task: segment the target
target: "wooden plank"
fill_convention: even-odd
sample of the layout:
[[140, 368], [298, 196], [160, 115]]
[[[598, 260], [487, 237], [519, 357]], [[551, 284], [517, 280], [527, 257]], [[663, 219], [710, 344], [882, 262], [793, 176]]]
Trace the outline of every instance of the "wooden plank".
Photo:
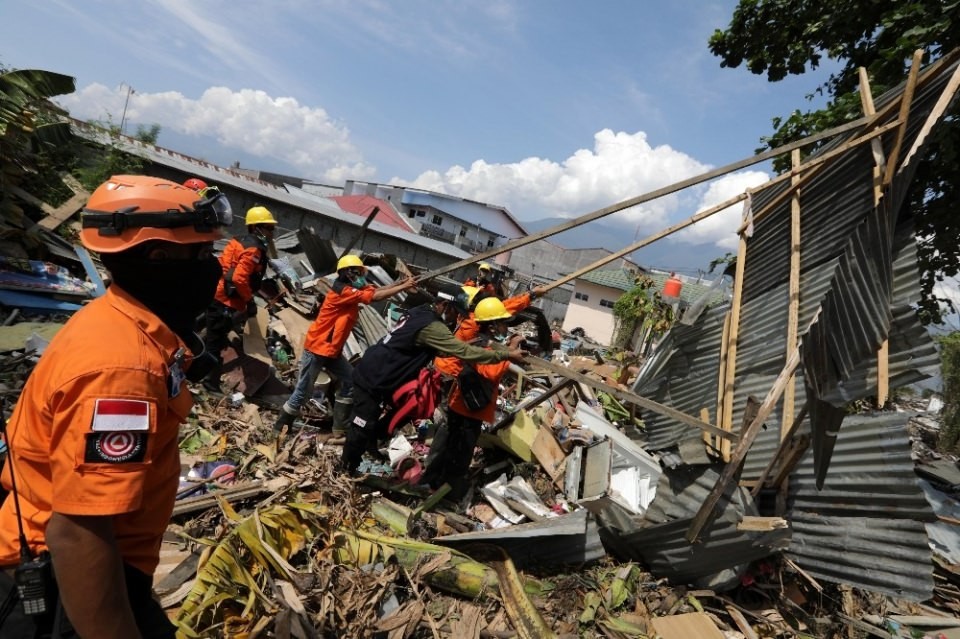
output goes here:
[[660, 639], [723, 639], [724, 635], [720, 631], [709, 616], [701, 612], [690, 613], [651, 618], [651, 624], [655, 633]]
[[493, 249], [468, 257], [435, 270], [422, 273], [418, 279], [424, 280], [455, 271], [469, 265], [494, 258], [498, 255], [552, 236], [631, 207], [660, 198], [718, 177], [774, 158], [778, 156], [828, 138], [872, 124], [886, 113], [882, 112], [874, 119], [864, 117], [785, 145], [718, 168], [647, 193], [597, 210], [551, 228], [515, 239]]
[[788, 523], [784, 518], [779, 517], [744, 516], [737, 525], [737, 531], [769, 531], [786, 528], [788, 527]]
[[[730, 314], [730, 325], [726, 347], [726, 370], [724, 374], [723, 409], [722, 417], [718, 418], [718, 426], [726, 431], [730, 431], [732, 427], [736, 367], [737, 345], [741, 309], [743, 294], [743, 283], [745, 268], [747, 246], [745, 234], [740, 232], [734, 284], [734, 291]], [[721, 456], [724, 462], [730, 462], [730, 445], [728, 441], [723, 441], [720, 447]]]
[[791, 440], [802, 423], [806, 416], [808, 407], [805, 402], [799, 413], [796, 417], [785, 437], [781, 439], [778, 449], [759, 477], [752, 491], [752, 494], [755, 498], [763, 487], [766, 480], [790, 444]]
[[696, 428], [708, 431], [727, 439], [737, 439], [736, 435], [700, 420], [675, 409], [631, 392], [617, 388], [558, 364], [530, 356], [525, 359], [530, 363], [550, 370], [561, 376], [569, 378], [589, 387], [608, 393], [623, 403], [632, 402], [641, 407], [666, 416]]
[[896, 170], [900, 152], [906, 133], [910, 110], [916, 86], [923, 55], [923, 49], [918, 49], [914, 52], [911, 66], [900, 102], [900, 113], [898, 119], [900, 126], [897, 132], [893, 148], [890, 153], [887, 163], [883, 181], [884, 190], [891, 184]]
[[277, 312], [276, 315], [283, 324], [287, 332], [287, 339], [298, 358], [301, 354], [306, 334], [309, 328], [311, 321], [294, 309], [286, 308]]
[[760, 639], [759, 635], [755, 632], [748, 622], [743, 614], [734, 605], [727, 604], [725, 607], [728, 613], [746, 639]]
[[[878, 351], [877, 360], [877, 406], [882, 408], [886, 403], [889, 391], [889, 348], [888, 341], [884, 340]], [[876, 208], [879, 204], [882, 197], [882, 176], [885, 172], [885, 159], [882, 144], [878, 138], [871, 142], [871, 148], [875, 161], [875, 165], [872, 170], [873, 178], [873, 202], [876, 214]], [[865, 115], [870, 116], [875, 115], [875, 107], [867, 73], [863, 66], [858, 69], [860, 80], [860, 91], [862, 107]]]
[[565, 378], [559, 383], [539, 395], [532, 397], [517, 405], [512, 413], [505, 416], [488, 431], [492, 433], [510, 424], [513, 420], [517, 413], [531, 409], [545, 401], [560, 392], [565, 388], [575, 384], [574, 379]]
[[557, 487], [562, 490], [564, 486], [565, 476], [566, 454], [563, 450], [553, 434], [552, 430], [545, 426], [541, 425], [531, 448], [532, 453]]
[[[791, 203], [790, 269], [788, 291], [788, 307], [786, 353], [790, 353], [797, 346], [800, 299], [800, 278], [801, 224], [800, 192], [798, 188], [794, 192]], [[795, 405], [795, 377], [791, 376], [784, 394], [780, 435], [781, 441], [785, 439], [790, 426], [793, 422]], [[798, 167], [801, 161], [799, 150], [793, 150], [791, 158], [793, 168]], [[798, 186], [799, 175], [792, 182], [793, 186]]]
[[933, 127], [940, 119], [946, 110], [952, 102], [955, 95], [960, 88], [960, 65], [955, 69], [947, 86], [941, 94], [926, 120], [920, 131], [915, 138], [912, 147], [905, 156], [903, 162], [898, 170], [902, 170], [912, 159], [922, 146]]
[[269, 314], [266, 308], [258, 306], [256, 315], [250, 317], [245, 324], [242, 338], [243, 344], [244, 354], [269, 365], [273, 363], [270, 354], [266, 351], [267, 328], [269, 321]]
[[791, 354], [760, 407], [757, 414], [738, 443], [719, 479], [691, 523], [686, 535], [687, 540], [692, 543], [698, 539], [701, 532], [716, 516], [715, 509], [720, 499], [734, 475], [738, 472], [764, 421], [769, 415], [781, 397], [788, 381], [800, 363], [800, 349], [798, 348]]
[[[727, 350], [728, 344], [731, 313], [727, 312], [724, 316], [724, 322], [722, 330], [722, 336], [720, 348], [720, 354], [717, 395], [716, 416], [715, 422], [718, 426], [724, 413], [724, 395], [726, 375]], [[713, 448], [719, 453], [721, 440], [715, 437], [713, 440]]]

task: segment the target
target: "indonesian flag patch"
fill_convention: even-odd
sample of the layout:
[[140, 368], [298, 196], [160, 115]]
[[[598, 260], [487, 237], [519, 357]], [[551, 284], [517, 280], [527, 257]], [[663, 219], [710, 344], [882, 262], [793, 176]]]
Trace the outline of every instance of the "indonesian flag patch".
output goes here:
[[147, 433], [124, 431], [110, 432], [91, 433], [87, 435], [84, 459], [85, 463], [106, 463], [115, 464], [133, 462], [142, 462], [145, 457], [147, 441]]
[[95, 432], [142, 431], [148, 431], [150, 423], [150, 403], [143, 400], [115, 399], [97, 399], [95, 406], [91, 429]]

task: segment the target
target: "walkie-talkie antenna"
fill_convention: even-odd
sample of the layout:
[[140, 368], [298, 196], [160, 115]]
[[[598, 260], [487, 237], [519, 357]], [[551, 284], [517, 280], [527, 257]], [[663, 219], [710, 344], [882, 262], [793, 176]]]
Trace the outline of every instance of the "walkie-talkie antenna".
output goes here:
[[4, 436], [7, 452], [7, 462], [11, 483], [11, 492], [13, 497], [19, 536], [19, 551], [21, 561], [27, 562], [33, 559], [24, 531], [21, 512], [15, 478], [13, 457], [10, 439], [7, 435], [7, 423], [5, 415], [5, 402], [0, 398], [0, 433]]

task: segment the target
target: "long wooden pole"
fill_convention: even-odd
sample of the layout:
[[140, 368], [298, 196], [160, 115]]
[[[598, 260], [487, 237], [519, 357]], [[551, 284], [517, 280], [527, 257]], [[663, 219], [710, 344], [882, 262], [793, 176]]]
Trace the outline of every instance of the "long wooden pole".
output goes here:
[[[790, 276], [788, 288], [788, 309], [786, 347], [786, 355], [796, 348], [798, 336], [800, 297], [800, 264], [801, 214], [799, 189], [796, 189], [791, 202], [790, 270]], [[795, 398], [795, 388], [794, 377], [791, 376], [784, 394], [781, 430], [781, 442], [785, 437], [793, 421]], [[791, 157], [794, 168], [800, 164], [800, 150], [794, 150]], [[794, 184], [799, 181], [799, 175], [794, 180]]]
[[763, 162], [793, 150], [873, 123], [873, 119], [864, 117], [802, 139], [678, 182], [597, 210], [556, 226], [510, 241], [503, 245], [422, 274], [417, 279], [421, 281], [451, 272], [474, 263], [490, 259], [498, 255], [552, 236], [620, 211], [676, 192], [737, 170]]

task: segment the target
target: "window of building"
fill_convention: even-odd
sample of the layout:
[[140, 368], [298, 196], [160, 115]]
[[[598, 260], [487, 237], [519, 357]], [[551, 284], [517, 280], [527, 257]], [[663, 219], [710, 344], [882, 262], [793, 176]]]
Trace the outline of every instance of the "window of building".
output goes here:
[[443, 217], [438, 214], [434, 214], [432, 217], [432, 222], [433, 224], [438, 226], [442, 225], [442, 218]]
[[614, 306], [614, 302], [609, 300], [601, 299], [600, 302], [600, 307], [611, 308], [611, 310]]
[[487, 242], [487, 246], [488, 248], [492, 248], [494, 245], [494, 240], [493, 238], [489, 238]]
[[584, 301], [588, 301], [589, 300], [589, 296], [587, 294], [579, 292], [575, 292], [575, 299]]
[[426, 212], [423, 210], [417, 210], [416, 213], [417, 217], [425, 217]]
[[467, 228], [465, 227], [461, 227], [459, 231], [459, 236], [461, 237], [465, 236], [467, 232]]
[[407, 213], [408, 218], [414, 218], [416, 214], [416, 211], [414, 210], [409, 210]]

